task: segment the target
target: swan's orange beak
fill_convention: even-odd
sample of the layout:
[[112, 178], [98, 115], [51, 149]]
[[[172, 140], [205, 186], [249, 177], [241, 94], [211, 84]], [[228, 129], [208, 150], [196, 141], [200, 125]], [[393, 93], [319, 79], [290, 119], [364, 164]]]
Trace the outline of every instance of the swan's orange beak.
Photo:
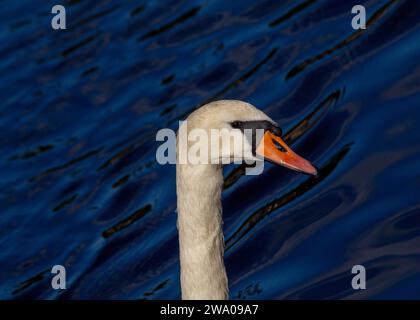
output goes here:
[[256, 153], [261, 156], [268, 160], [280, 165], [284, 166], [290, 169], [313, 175], [317, 175], [317, 169], [307, 160], [301, 157], [291, 150], [280, 137], [267, 130], [264, 135], [256, 149]]

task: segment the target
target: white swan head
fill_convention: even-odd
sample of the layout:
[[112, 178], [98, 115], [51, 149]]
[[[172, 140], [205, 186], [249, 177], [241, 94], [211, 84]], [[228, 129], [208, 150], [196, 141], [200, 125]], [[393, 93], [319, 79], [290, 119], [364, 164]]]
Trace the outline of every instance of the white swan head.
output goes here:
[[[248, 103], [236, 100], [220, 100], [205, 105], [191, 113], [182, 126], [178, 134], [178, 151], [181, 131], [183, 126], [188, 137], [182, 138], [189, 141], [185, 145], [193, 154], [197, 154], [193, 148], [199, 142], [201, 136], [205, 136], [206, 146], [199, 152], [201, 161], [207, 161], [212, 164], [226, 164], [231, 162], [244, 160], [251, 161], [267, 160], [294, 170], [309, 174], [316, 175], [317, 170], [310, 162], [293, 152], [281, 138], [282, 133], [276, 122], [260, 110]], [[203, 157], [203, 149], [207, 150]]]

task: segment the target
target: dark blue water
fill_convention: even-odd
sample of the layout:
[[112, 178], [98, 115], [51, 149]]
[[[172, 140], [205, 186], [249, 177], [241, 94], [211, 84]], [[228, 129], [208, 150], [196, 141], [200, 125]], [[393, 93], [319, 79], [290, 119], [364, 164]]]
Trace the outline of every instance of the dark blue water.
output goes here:
[[[260, 107], [283, 127], [285, 138], [297, 152], [315, 163], [320, 169], [319, 177], [310, 177], [268, 164], [261, 176], [244, 176], [244, 166], [227, 166], [223, 196], [227, 268], [232, 299], [291, 299], [420, 298], [420, 66], [419, 2], [414, 0], [328, 1], [83, 1], [5, 0], [0, 6], [0, 299], [71, 299], [82, 298], [145, 299], [180, 298], [180, 287], [176, 218], [175, 167], [157, 165], [155, 134], [161, 128], [177, 129], [178, 122], [202, 103], [223, 98], [241, 99]], [[367, 30], [356, 31], [351, 28], [351, 7], [358, 2], [366, 5], [368, 20]], [[67, 31], [53, 31], [50, 26], [52, 5], [64, 4], [67, 10]], [[50, 287], [52, 265], [63, 264], [67, 271], [67, 290], [57, 292]], [[361, 263], [367, 270], [367, 290], [356, 291], [351, 288], [351, 267]]]

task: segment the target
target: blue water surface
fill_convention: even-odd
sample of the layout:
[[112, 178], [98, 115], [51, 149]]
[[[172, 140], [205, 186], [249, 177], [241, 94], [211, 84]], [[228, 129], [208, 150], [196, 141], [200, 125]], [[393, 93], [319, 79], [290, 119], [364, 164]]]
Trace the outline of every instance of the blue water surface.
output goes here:
[[[268, 163], [260, 176], [244, 176], [244, 165], [227, 165], [223, 195], [226, 260], [231, 299], [385, 299], [420, 298], [420, 65], [419, 2], [415, 0], [343, 1], [339, 0], [253, 1], [197, 1], [165, 0], [159, 1], [87, 0], [83, 1], [5, 0], [0, 6], [0, 299], [180, 299], [178, 244], [176, 218], [175, 167], [156, 163], [156, 132], [162, 128], [177, 129], [179, 121], [205, 102], [224, 98], [248, 101], [261, 109], [282, 125], [286, 141], [299, 153], [319, 166], [319, 177], [310, 177]], [[66, 6], [68, 30], [51, 29], [51, 7], [57, 3]], [[351, 26], [351, 6], [364, 3], [367, 13], [367, 29], [355, 31]], [[51, 289], [51, 266], [58, 264], [66, 266], [67, 290]], [[363, 264], [367, 273], [367, 290], [352, 290], [351, 267]]]

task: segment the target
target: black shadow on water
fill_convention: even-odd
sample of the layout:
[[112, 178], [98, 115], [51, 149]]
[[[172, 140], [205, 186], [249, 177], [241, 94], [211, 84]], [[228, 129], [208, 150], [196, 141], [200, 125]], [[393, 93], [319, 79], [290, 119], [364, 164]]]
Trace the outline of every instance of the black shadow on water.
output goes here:
[[326, 164], [319, 168], [317, 176], [312, 176], [299, 185], [280, 197], [270, 202], [250, 215], [246, 221], [240, 226], [226, 242], [226, 252], [255, 227], [258, 223], [272, 212], [286, 205], [315, 187], [332, 173], [337, 166], [344, 158], [349, 151], [353, 143], [348, 143], [329, 159]]

